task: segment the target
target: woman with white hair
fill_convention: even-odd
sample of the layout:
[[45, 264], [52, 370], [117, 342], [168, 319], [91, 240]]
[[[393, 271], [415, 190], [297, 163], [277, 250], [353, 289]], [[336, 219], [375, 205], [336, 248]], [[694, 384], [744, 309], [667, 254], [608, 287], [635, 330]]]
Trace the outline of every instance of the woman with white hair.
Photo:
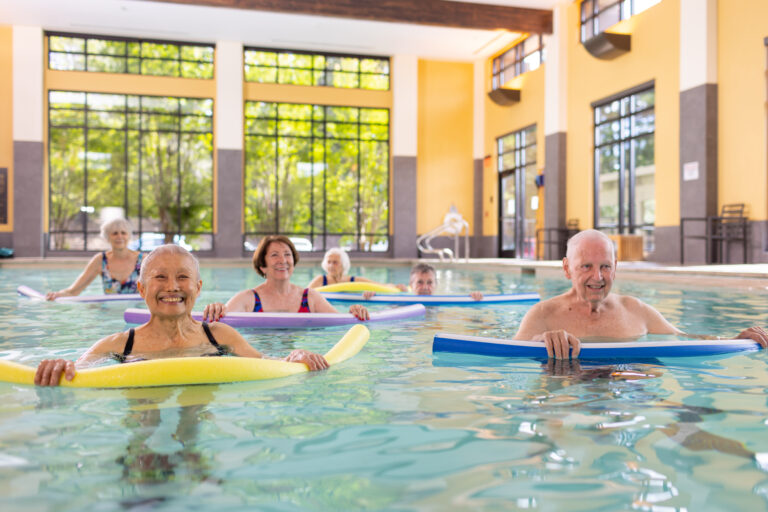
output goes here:
[[111, 246], [110, 250], [97, 253], [90, 261], [84, 270], [69, 287], [58, 291], [51, 291], [46, 294], [46, 300], [53, 300], [59, 297], [78, 295], [101, 273], [104, 294], [137, 294], [137, 284], [142, 258], [142, 253], [128, 248], [132, 230], [130, 223], [125, 218], [116, 218], [101, 224], [101, 235]]
[[308, 285], [309, 288], [317, 288], [332, 284], [350, 282], [374, 282], [372, 280], [357, 276], [349, 276], [348, 273], [351, 265], [348, 253], [339, 247], [329, 249], [325, 254], [321, 265], [327, 274], [316, 276]]
[[[222, 323], [209, 324], [193, 319], [191, 314], [202, 287], [197, 259], [185, 249], [177, 245], [167, 244], [154, 249], [143, 261], [138, 282], [138, 289], [151, 314], [150, 320], [141, 326], [107, 336], [96, 343], [75, 362], [63, 359], [44, 360], [39, 364], [35, 377], [35, 384], [45, 386], [58, 386], [62, 373], [67, 380], [72, 380], [78, 368], [88, 367], [109, 359], [124, 363], [142, 360], [178, 357], [235, 355], [245, 357], [263, 358], [263, 354], [251, 346], [234, 328]], [[328, 367], [328, 363], [321, 355], [297, 348], [283, 360], [306, 364], [309, 370], [321, 370]]]

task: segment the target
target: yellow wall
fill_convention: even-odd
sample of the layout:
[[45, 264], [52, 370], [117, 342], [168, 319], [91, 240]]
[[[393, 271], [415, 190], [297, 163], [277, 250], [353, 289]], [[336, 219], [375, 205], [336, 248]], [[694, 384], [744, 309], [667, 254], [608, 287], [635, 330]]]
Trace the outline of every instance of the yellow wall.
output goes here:
[[631, 35], [631, 51], [611, 60], [601, 60], [590, 55], [579, 42], [579, 2], [570, 3], [567, 10], [568, 26], [567, 165], [566, 177], [567, 219], [578, 218], [582, 229], [593, 227], [594, 183], [594, 127], [591, 103], [654, 79], [656, 97], [655, 166], [656, 226], [678, 226], [679, 219], [679, 0], [665, 0], [622, 23], [621, 31], [628, 31]]
[[763, 40], [768, 34], [768, 2], [757, 2], [753, 0], [730, 0], [718, 2], [718, 175], [718, 200], [720, 205], [731, 203], [746, 203], [751, 220], [766, 220], [768, 216], [768, 205], [766, 196], [768, 192], [766, 150], [768, 135], [766, 131], [766, 91], [768, 79], [766, 72], [766, 47]]
[[[508, 82], [505, 87], [521, 90], [521, 102], [510, 106], [500, 106], [495, 103], [485, 94], [485, 130], [484, 149], [485, 155], [491, 155], [491, 160], [484, 165], [483, 196], [483, 234], [487, 236], [498, 234], [498, 162], [497, 139], [502, 136], [535, 124], [537, 144], [536, 166], [540, 174], [544, 166], [545, 144], [544, 146], [545, 68], [542, 66], [537, 69], [523, 74]], [[544, 212], [543, 189], [539, 189], [539, 206], [537, 218], [537, 227], [541, 227]], [[491, 77], [490, 58], [486, 63], [485, 77]], [[488, 88], [490, 78], [486, 83]]]
[[215, 98], [216, 91], [215, 82], [210, 80], [123, 74], [69, 71], [58, 71], [46, 69], [45, 74], [45, 84], [46, 90], [70, 90], [90, 92], [162, 96], [171, 94], [177, 96], [196, 98]]
[[12, 26], [0, 26], [0, 167], [8, 168], [8, 181], [7, 185], [8, 195], [8, 224], [0, 224], [0, 232], [11, 232], [13, 228], [13, 136], [12, 115], [13, 111], [12, 82]]
[[473, 65], [465, 63], [443, 62], [419, 60], [418, 68], [418, 150], [417, 169], [417, 232], [422, 234], [439, 226], [451, 205], [455, 205], [458, 210], [470, 224], [470, 235], [474, 227], [472, 223], [474, 214], [473, 193]]
[[254, 101], [282, 102], [293, 103], [308, 103], [322, 105], [348, 106], [392, 109], [392, 96], [391, 91], [373, 91], [358, 89], [345, 89], [329, 87], [318, 87], [274, 84], [249, 83], [244, 83], [244, 99]]

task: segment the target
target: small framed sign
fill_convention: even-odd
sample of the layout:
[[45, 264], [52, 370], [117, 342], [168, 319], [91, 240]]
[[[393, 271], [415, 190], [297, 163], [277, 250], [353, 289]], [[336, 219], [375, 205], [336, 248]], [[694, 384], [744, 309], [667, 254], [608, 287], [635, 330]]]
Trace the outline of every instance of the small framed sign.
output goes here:
[[687, 162], [683, 164], [683, 181], [693, 181], [699, 179], [699, 161], [694, 161], [692, 162]]

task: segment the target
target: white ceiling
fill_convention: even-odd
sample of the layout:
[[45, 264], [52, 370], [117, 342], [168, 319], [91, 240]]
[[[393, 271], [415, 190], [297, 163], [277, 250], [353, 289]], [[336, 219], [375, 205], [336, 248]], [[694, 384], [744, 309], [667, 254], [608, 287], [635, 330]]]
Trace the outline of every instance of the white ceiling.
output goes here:
[[[41, 26], [47, 30], [130, 37], [144, 37], [199, 42], [238, 41], [250, 46], [255, 46], [381, 55], [414, 55], [424, 58], [459, 61], [472, 61], [495, 54], [514, 40], [519, 34], [502, 31], [476, 30], [286, 14], [214, 7], [208, 7], [130, 0], [0, 0], [0, 24]], [[461, 0], [489, 4], [550, 9], [561, 0]]]

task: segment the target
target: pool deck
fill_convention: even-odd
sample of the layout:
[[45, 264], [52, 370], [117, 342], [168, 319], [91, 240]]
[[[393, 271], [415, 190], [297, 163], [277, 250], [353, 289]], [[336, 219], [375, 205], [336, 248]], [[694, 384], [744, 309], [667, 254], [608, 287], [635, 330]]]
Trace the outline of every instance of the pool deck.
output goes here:
[[[710, 286], [715, 285], [751, 288], [768, 288], [768, 264], [696, 265], [677, 266], [644, 261], [618, 263], [618, 279], [633, 279], [655, 281], [678, 282], [690, 285], [699, 285]], [[543, 261], [508, 258], [475, 258], [451, 262], [434, 259], [399, 259], [366, 257], [356, 259], [354, 263], [381, 265], [409, 266], [419, 262], [431, 264], [438, 268], [506, 271], [551, 277], [562, 276], [562, 263], [558, 260]], [[70, 258], [13, 258], [0, 260], [0, 268], [58, 267], [56, 268], [85, 266], [90, 257], [74, 257]], [[201, 258], [200, 265], [213, 267], [234, 266], [251, 266], [251, 259], [246, 257], [226, 259]], [[317, 263], [321, 260], [322, 255], [302, 255], [301, 261]]]

